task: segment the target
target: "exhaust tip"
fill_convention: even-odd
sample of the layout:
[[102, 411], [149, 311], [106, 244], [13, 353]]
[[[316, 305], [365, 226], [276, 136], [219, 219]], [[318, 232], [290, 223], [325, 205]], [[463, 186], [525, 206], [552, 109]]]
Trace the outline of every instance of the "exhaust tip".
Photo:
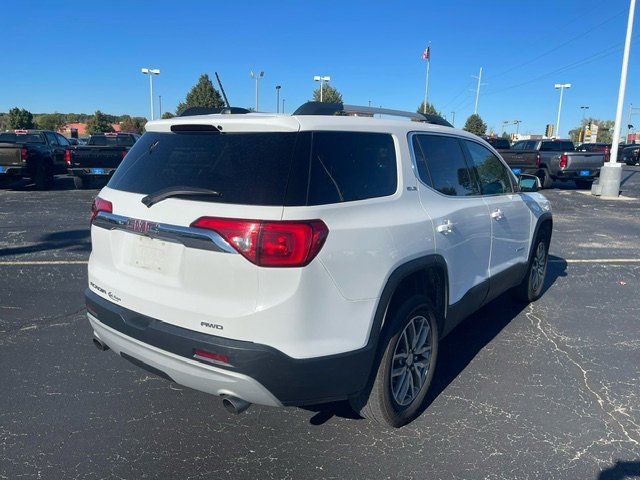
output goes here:
[[96, 338], [94, 336], [93, 341], [93, 343], [96, 347], [98, 350], [103, 351], [109, 350], [109, 348], [107, 345]]
[[223, 396], [222, 402], [225, 409], [229, 412], [237, 415], [244, 412], [250, 407], [251, 403], [236, 397], [230, 396]]

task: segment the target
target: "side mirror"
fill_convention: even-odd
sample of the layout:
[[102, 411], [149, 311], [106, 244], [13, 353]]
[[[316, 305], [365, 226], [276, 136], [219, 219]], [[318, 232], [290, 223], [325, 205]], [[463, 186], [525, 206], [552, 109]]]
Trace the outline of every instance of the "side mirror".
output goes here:
[[519, 183], [518, 181], [519, 187], [521, 192], [536, 192], [541, 189], [541, 184], [540, 179], [536, 176], [523, 174], [518, 177]]

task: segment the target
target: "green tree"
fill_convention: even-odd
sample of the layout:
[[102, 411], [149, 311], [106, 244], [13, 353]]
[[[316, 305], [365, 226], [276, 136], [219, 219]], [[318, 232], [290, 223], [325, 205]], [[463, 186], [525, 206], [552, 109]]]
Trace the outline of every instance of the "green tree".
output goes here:
[[47, 130], [57, 131], [61, 128], [67, 123], [64, 115], [59, 113], [53, 113], [51, 114], [45, 114], [37, 115], [35, 120], [39, 128]]
[[510, 136], [509, 135], [506, 131], [502, 133], [501, 136], [503, 139], [510, 140]]
[[140, 117], [132, 117], [128, 115], [124, 115], [120, 117], [119, 124], [122, 132], [136, 133], [143, 133], [146, 122], [146, 118]]
[[15, 107], [8, 111], [7, 127], [10, 129], [31, 129], [36, 127], [34, 122], [32, 113], [25, 109], [20, 109]]
[[[341, 94], [337, 89], [327, 83], [322, 86], [322, 101], [326, 103], [343, 103], [343, 98]], [[320, 87], [319, 87], [313, 91], [313, 97], [312, 101], [320, 102]]]
[[421, 102], [416, 111], [418, 113], [423, 113], [435, 115], [440, 115], [440, 111], [439, 113], [435, 108], [432, 103], [428, 102], [427, 101], [426, 110], [425, 112], [424, 107], [424, 102], [425, 101]]
[[197, 83], [187, 94], [185, 102], [180, 102], [177, 107], [176, 111], [176, 115], [179, 115], [188, 108], [195, 107], [219, 108], [225, 106], [223, 99], [218, 91], [214, 87], [208, 75], [206, 74], [202, 74]]
[[474, 134], [478, 136], [482, 136], [486, 134], [487, 126], [486, 124], [478, 114], [471, 114], [467, 120], [464, 127], [464, 130]]
[[104, 114], [98, 110], [91, 119], [87, 122], [87, 133], [91, 135], [108, 132], [113, 132], [114, 130], [112, 124], [109, 120], [109, 116]]
[[590, 124], [594, 124], [598, 126], [597, 138], [597, 142], [610, 143], [612, 142], [613, 133], [615, 121], [613, 120], [603, 120], [587, 117], [581, 121], [580, 125], [569, 131], [570, 139], [574, 142], [582, 141], [580, 132], [584, 130], [584, 127]]
[[161, 117], [163, 119], [168, 119], [173, 118], [176, 116], [170, 112], [164, 112]]

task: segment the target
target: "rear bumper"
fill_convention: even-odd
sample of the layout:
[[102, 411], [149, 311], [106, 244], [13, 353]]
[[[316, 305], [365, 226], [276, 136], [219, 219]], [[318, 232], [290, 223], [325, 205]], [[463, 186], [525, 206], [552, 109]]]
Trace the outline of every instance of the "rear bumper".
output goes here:
[[[169, 324], [124, 308], [105, 299], [87, 289], [85, 293], [89, 319], [97, 337], [120, 355], [124, 353], [163, 373], [179, 384], [217, 395], [233, 395], [252, 403], [271, 405], [297, 406], [315, 404], [346, 399], [360, 392], [366, 385], [374, 358], [374, 349], [370, 346], [353, 352], [314, 358], [294, 359], [271, 347], [251, 342], [234, 340], [202, 333]], [[194, 357], [196, 348], [226, 356], [230, 363], [213, 365]]]
[[581, 170], [557, 171], [556, 178], [560, 179], [575, 180], [592, 180], [598, 177], [600, 172], [600, 168], [585, 168], [584, 170], [589, 172], [589, 175], [581, 175]]
[[107, 178], [112, 175], [116, 168], [108, 168], [96, 167], [104, 171], [104, 173], [94, 173], [92, 168], [68, 168], [68, 174], [79, 177], [90, 177]]
[[20, 177], [29, 176], [28, 169], [24, 166], [6, 165], [2, 165], [0, 168], [0, 176], [15, 177]]

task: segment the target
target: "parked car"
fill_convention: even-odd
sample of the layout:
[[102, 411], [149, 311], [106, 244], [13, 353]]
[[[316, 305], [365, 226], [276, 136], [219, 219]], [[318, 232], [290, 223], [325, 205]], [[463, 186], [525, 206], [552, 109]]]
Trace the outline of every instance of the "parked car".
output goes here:
[[30, 178], [35, 184], [37, 189], [42, 190], [50, 188], [53, 182], [54, 175], [66, 173], [70, 158], [70, 145], [65, 137], [53, 131], [29, 129], [29, 130], [18, 129], [13, 131], [7, 131], [0, 133], [0, 177], [23, 178]]
[[67, 139], [72, 146], [85, 145], [86, 143], [86, 141], [82, 139], [78, 138], [76, 138], [70, 137], [72, 138], [67, 138]]
[[545, 177], [545, 173], [541, 167], [540, 162], [541, 156], [537, 150], [529, 150], [515, 149], [507, 139], [484, 138], [489, 144], [493, 146], [516, 175], [526, 174], [538, 176], [543, 184]]
[[[575, 151], [588, 152], [598, 152], [609, 153], [611, 148], [611, 144], [605, 143], [599, 142], [601, 143], [584, 143], [577, 147]], [[606, 158], [605, 161], [609, 161]]]
[[225, 408], [238, 414], [252, 403], [275, 406], [296, 406], [346, 400], [365, 417], [396, 427], [411, 421], [421, 413], [436, 364], [439, 341], [468, 315], [507, 290], [526, 303], [542, 296], [553, 220], [548, 200], [537, 192], [538, 178], [514, 175], [495, 150], [473, 134], [453, 128], [433, 116], [379, 109], [379, 113], [411, 116], [439, 124], [335, 115], [359, 107], [313, 103], [302, 106], [291, 116], [256, 114], [217, 114], [152, 121], [95, 200], [91, 220], [92, 251], [88, 267], [87, 310], [97, 348], [109, 349], [140, 367], [186, 386], [222, 397]]
[[640, 144], [634, 145], [627, 146], [622, 150], [621, 161], [630, 166], [636, 165], [640, 165], [640, 156], [639, 158], [640, 150]]
[[108, 178], [115, 170], [130, 149], [141, 136], [134, 133], [105, 133], [91, 136], [86, 145], [74, 147], [71, 152], [71, 162], [68, 171], [73, 176], [77, 187], [81, 188], [89, 185], [91, 181], [97, 178]]
[[541, 140], [524, 140], [514, 143], [512, 149], [522, 153], [536, 151], [539, 155], [539, 170], [538, 175], [542, 182], [544, 188], [550, 187], [554, 180], [566, 181], [573, 180], [579, 188], [590, 188], [593, 180], [598, 177], [606, 157], [608, 159], [608, 153], [594, 152], [576, 152], [573, 142], [566, 140], [554, 139], [556, 140], [545, 139]]

